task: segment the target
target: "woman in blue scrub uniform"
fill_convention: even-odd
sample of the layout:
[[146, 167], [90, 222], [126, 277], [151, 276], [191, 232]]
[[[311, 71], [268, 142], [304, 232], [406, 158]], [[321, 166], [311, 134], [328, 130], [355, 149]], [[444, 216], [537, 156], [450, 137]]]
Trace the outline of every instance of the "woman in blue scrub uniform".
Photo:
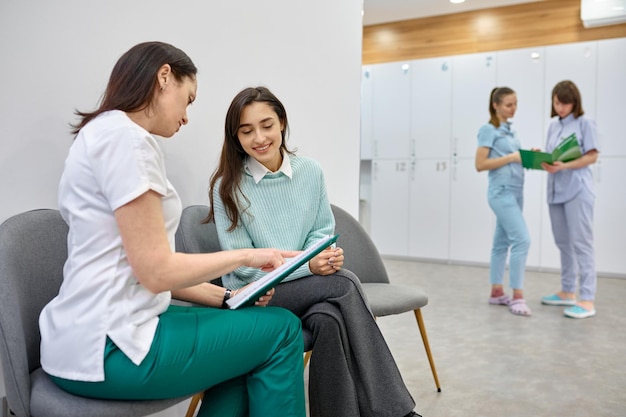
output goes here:
[[[523, 294], [523, 284], [526, 260], [530, 244], [530, 237], [522, 214], [524, 173], [521, 163], [520, 151], [520, 143], [511, 127], [509, 119], [513, 118], [517, 107], [517, 95], [510, 87], [499, 87], [492, 90], [489, 101], [490, 121], [480, 128], [478, 135], [478, 145], [475, 162], [477, 171], [489, 170], [488, 202], [496, 217], [496, 227], [494, 235], [490, 263], [490, 273], [491, 293], [489, 304], [508, 306], [513, 315], [530, 316], [532, 312], [525, 302]], [[513, 291], [513, 298], [503, 292], [503, 283], [507, 256], [509, 256], [509, 284]]]
[[[581, 147], [582, 157], [568, 162], [542, 163], [543, 168], [548, 172], [547, 200], [555, 242], [560, 251], [561, 263], [561, 291], [541, 299], [543, 304], [562, 306], [568, 307], [564, 310], [565, 316], [573, 318], [586, 318], [596, 315], [594, 304], [597, 280], [594, 259], [593, 236], [593, 212], [594, 200], [592, 172], [590, 166], [598, 160], [598, 137], [595, 122], [584, 116], [580, 92], [572, 81], [566, 80], [558, 83], [552, 90], [552, 107], [551, 116], [555, 117], [550, 124], [547, 135], [546, 152], [552, 152], [562, 140], [574, 133]], [[576, 285], [579, 276], [580, 299], [576, 301]]]

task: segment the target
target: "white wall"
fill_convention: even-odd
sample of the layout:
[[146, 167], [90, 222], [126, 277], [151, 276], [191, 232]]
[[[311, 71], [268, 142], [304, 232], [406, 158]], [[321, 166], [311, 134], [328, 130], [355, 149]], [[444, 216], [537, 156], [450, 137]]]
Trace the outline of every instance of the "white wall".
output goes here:
[[[260, 84], [270, 87], [286, 105], [291, 127], [291, 146], [299, 149], [298, 153], [316, 158], [324, 168], [331, 202], [340, 206], [357, 216], [359, 204], [359, 111], [361, 66], [362, 0], [317, 0], [313, 3], [296, 0], [273, 0], [269, 2], [246, 0], [172, 2], [161, 0], [110, 0], [98, 2], [79, 0], [0, 0], [0, 222], [17, 213], [36, 208], [57, 208], [57, 186], [67, 151], [72, 141], [68, 124], [74, 122], [73, 109], [90, 110], [96, 106], [115, 62], [123, 52], [138, 42], [153, 40], [169, 42], [187, 52], [199, 68], [198, 98], [189, 111], [190, 123], [173, 138], [165, 141], [169, 175], [185, 205], [207, 203], [207, 188], [209, 176], [215, 167], [222, 141], [224, 118], [230, 100], [244, 87]], [[0, 381], [0, 397], [4, 395], [4, 386]], [[164, 416], [183, 413], [165, 412]]]
[[67, 151], [72, 141], [68, 124], [75, 121], [73, 109], [90, 110], [97, 105], [113, 65], [120, 55], [137, 42], [159, 40], [171, 43], [187, 52], [199, 68], [198, 98], [189, 111], [190, 124], [174, 137], [164, 141], [170, 178], [180, 194], [184, 205], [207, 203], [208, 178], [215, 167], [222, 141], [224, 118], [229, 101], [244, 87], [260, 84], [270, 87], [286, 105], [291, 126], [291, 146], [299, 149], [298, 153], [316, 158], [324, 168], [331, 201], [357, 216], [359, 200], [359, 104], [361, 64], [362, 0], [340, 1], [322, 0], [312, 3], [296, 0], [251, 1], [247, 0], [170, 2], [161, 0], [108, 0], [104, 2], [77, 0], [1, 0], [0, 5], [0, 176], [0, 222], [14, 214], [34, 208], [56, 208], [57, 185]]

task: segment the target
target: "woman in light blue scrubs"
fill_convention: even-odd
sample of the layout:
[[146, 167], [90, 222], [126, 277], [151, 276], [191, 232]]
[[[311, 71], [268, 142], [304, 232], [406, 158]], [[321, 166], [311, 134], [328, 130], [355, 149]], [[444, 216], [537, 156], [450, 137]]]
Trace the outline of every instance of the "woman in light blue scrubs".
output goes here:
[[[531, 311], [525, 302], [523, 294], [523, 284], [526, 260], [530, 244], [530, 237], [522, 214], [524, 174], [519, 151], [520, 143], [511, 127], [509, 119], [514, 117], [517, 106], [517, 98], [514, 91], [506, 86], [492, 89], [489, 103], [490, 121], [481, 127], [478, 133], [478, 146], [475, 162], [477, 171], [489, 170], [488, 202], [496, 217], [496, 224], [490, 262], [490, 282], [492, 287], [489, 303], [497, 305], [507, 305], [513, 314], [530, 317]], [[509, 249], [509, 283], [513, 291], [513, 298], [503, 292], [503, 280]]]
[[[557, 116], [549, 126], [547, 137], [546, 152], [552, 152], [565, 137], [575, 134], [581, 148], [582, 157], [568, 162], [555, 162], [551, 165], [543, 162], [542, 166], [548, 173], [547, 199], [555, 242], [560, 251], [561, 263], [561, 291], [542, 298], [542, 303], [547, 305], [568, 306], [564, 311], [565, 316], [573, 318], [586, 318], [596, 315], [594, 304], [597, 280], [594, 259], [593, 236], [593, 209], [595, 197], [593, 190], [593, 178], [590, 166], [598, 160], [598, 137], [595, 122], [584, 116], [580, 92], [572, 80], [560, 81], [553, 89], [551, 117]], [[580, 299], [576, 302], [576, 284], [579, 276]]]

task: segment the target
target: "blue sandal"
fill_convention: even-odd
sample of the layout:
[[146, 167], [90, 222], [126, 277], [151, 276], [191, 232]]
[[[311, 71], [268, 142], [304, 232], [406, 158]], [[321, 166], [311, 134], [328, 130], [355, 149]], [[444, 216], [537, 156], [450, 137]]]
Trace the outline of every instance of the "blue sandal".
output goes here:
[[596, 309], [588, 310], [578, 305], [574, 305], [574, 306], [566, 308], [564, 311], [564, 315], [567, 317], [580, 319], [581, 318], [586, 318], [594, 316], [596, 313]]
[[543, 304], [557, 306], [573, 306], [577, 303], [575, 299], [564, 299], [560, 297], [556, 294], [553, 294], [553, 295], [542, 297], [541, 302]]

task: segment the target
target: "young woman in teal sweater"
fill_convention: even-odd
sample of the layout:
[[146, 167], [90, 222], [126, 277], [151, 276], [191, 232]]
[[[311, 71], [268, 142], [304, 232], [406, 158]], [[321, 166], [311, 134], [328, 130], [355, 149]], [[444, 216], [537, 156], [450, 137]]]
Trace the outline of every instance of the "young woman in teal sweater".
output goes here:
[[[233, 100], [228, 110], [225, 123], [225, 139], [218, 168], [211, 178], [209, 195], [211, 204], [208, 220], [215, 220], [221, 244], [223, 249], [273, 247], [303, 251], [322, 237], [333, 233], [335, 224], [327, 194], [322, 169], [314, 160], [297, 156], [287, 149], [288, 120], [284, 106], [266, 87], [245, 88]], [[323, 251], [296, 271], [284, 282], [278, 285], [269, 305], [285, 307], [301, 318], [303, 326], [311, 330], [314, 340], [309, 376], [310, 417], [362, 416], [391, 417], [416, 416], [413, 410], [415, 404], [402, 379], [395, 362], [367, 304], [356, 275], [342, 268], [344, 256], [340, 246]], [[240, 288], [264, 275], [251, 268], [242, 267], [223, 277], [224, 286], [233, 289]]]

